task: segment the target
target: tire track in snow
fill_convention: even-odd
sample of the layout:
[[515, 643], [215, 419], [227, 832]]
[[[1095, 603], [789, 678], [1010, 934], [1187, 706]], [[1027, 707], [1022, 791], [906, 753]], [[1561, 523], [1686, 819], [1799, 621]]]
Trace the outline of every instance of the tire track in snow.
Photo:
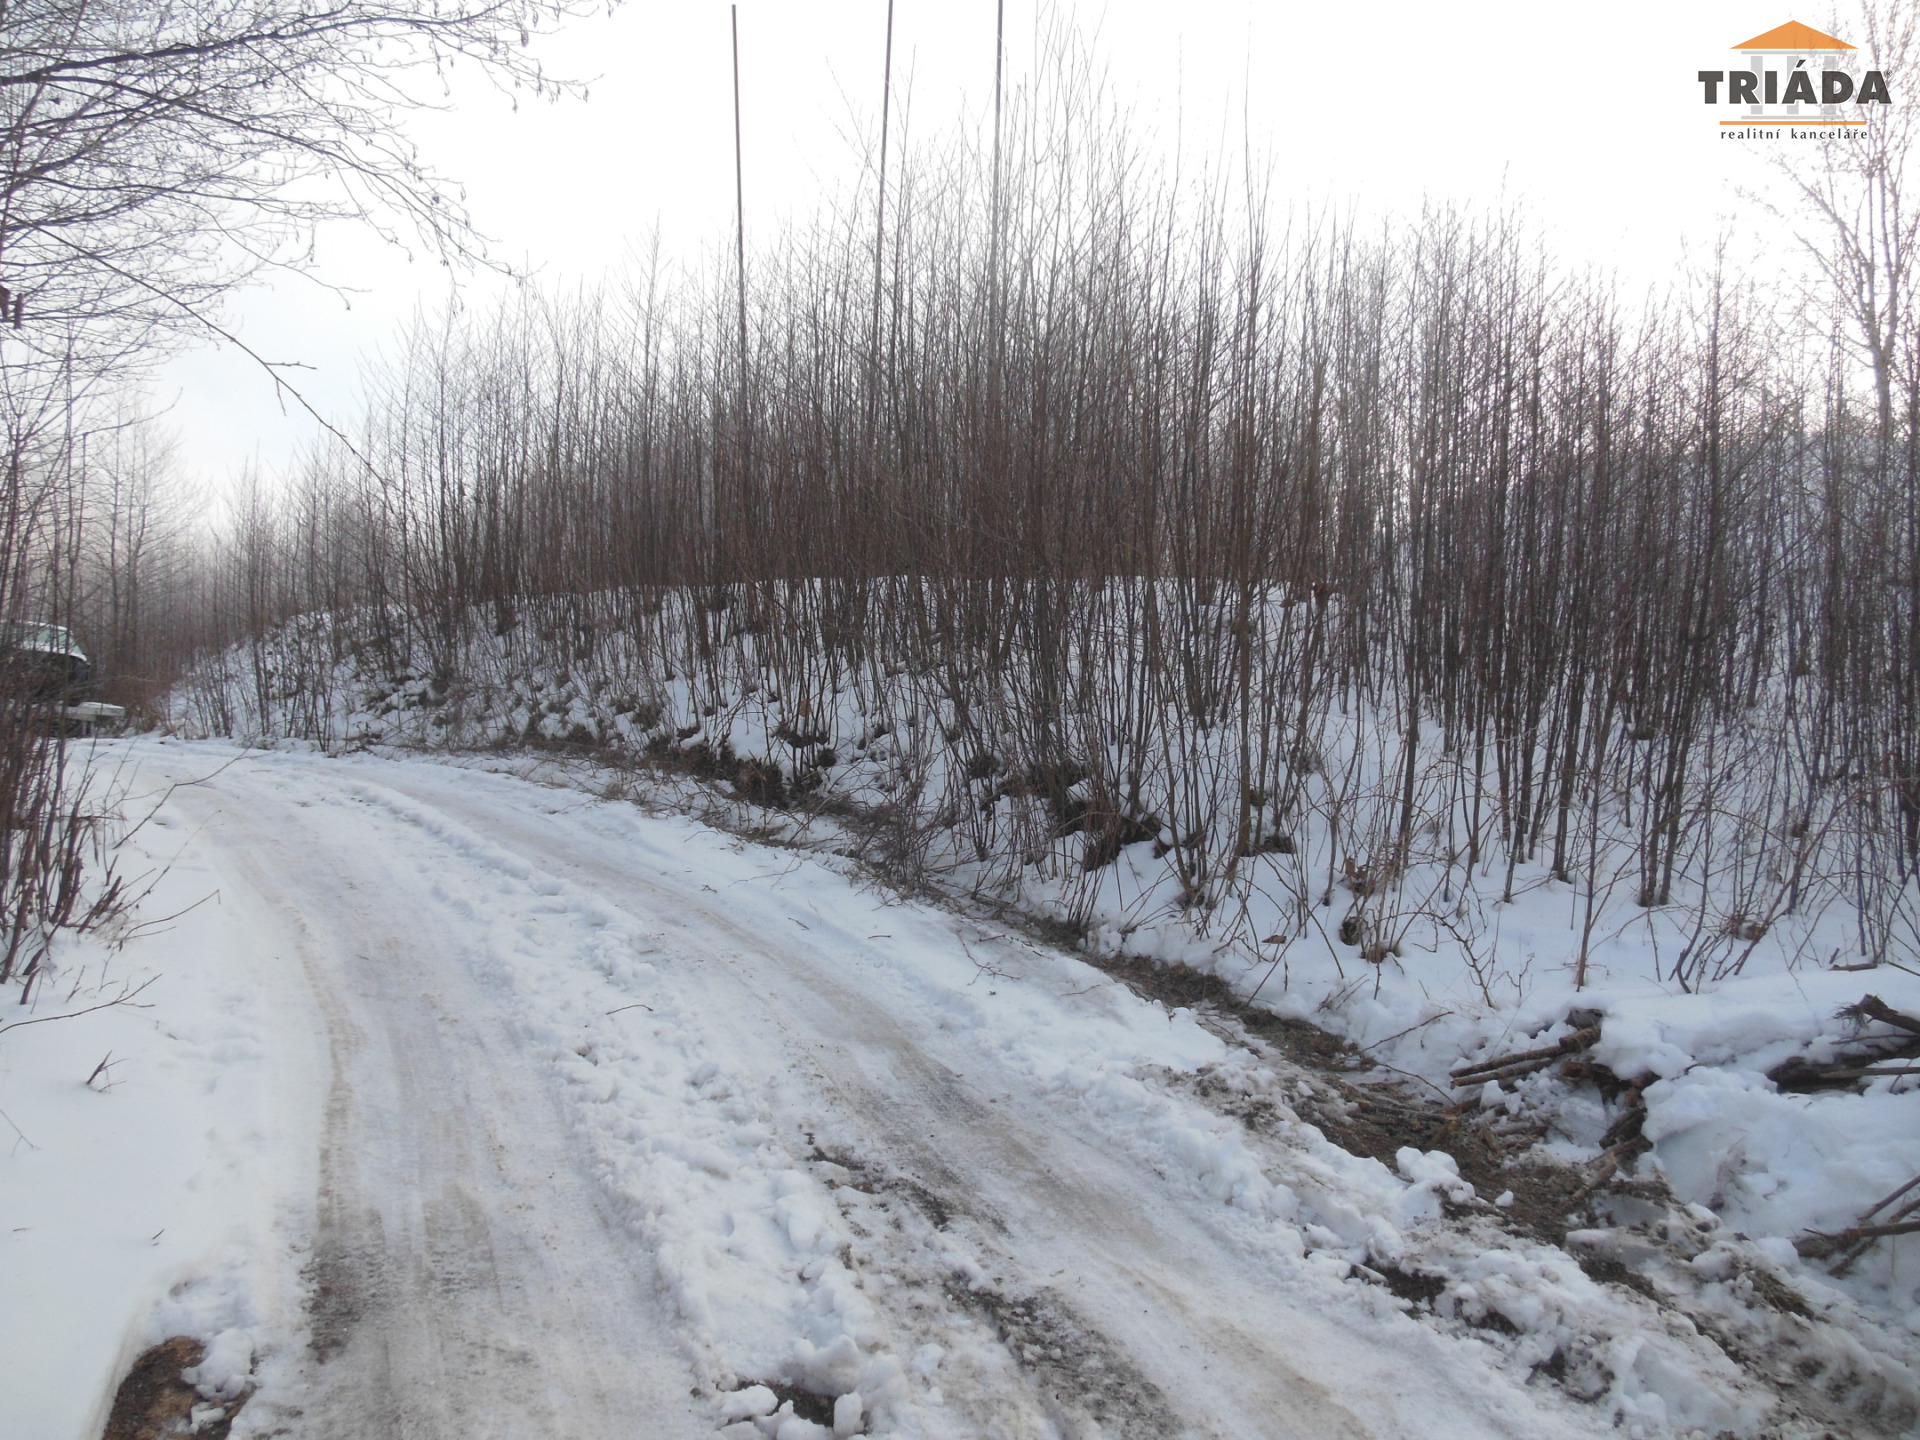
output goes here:
[[[1006, 1336], [1019, 1371], [1000, 1377], [1001, 1395], [971, 1397], [989, 1432], [1016, 1436], [1046, 1434], [1032, 1424], [1043, 1413], [1068, 1437], [1111, 1435], [1117, 1440], [1160, 1440], [1190, 1431], [1153, 1383], [1135, 1371], [1124, 1355], [1055, 1295], [1023, 1285], [1009, 1292], [998, 1287], [969, 1255], [963, 1263], [980, 1279], [975, 1286], [951, 1288], [948, 1273], [918, 1275], [922, 1285], [947, 1292]], [[892, 1150], [907, 1162], [907, 1170], [889, 1175], [889, 1183], [903, 1183], [951, 1216], [957, 1211], [982, 1218], [988, 1231], [1005, 1230], [934, 1150], [917, 1139], [931, 1109], [940, 1128], [950, 1131], [989, 1119], [992, 1112], [941, 1068], [919, 1055], [888, 1018], [854, 991], [833, 985], [811, 1031], [781, 1006], [765, 1007], [757, 1022], [783, 1038], [783, 1049], [805, 1064], [814, 1087], [843, 1115], [886, 1115], [900, 1108], [835, 1071], [833, 1041], [887, 1034], [891, 1062], [910, 1076], [909, 1090], [924, 1099], [894, 1129]], [[362, 782], [350, 788], [353, 798], [390, 811], [398, 820], [549, 899], [557, 909], [580, 908], [598, 925], [606, 925], [618, 883], [579, 896], [542, 866], [551, 857], [500, 846], [499, 818], [464, 816], [473, 825], [461, 826], [458, 807], [431, 808]], [[741, 952], [712, 946], [716, 935], [732, 944], [757, 945], [757, 939], [716, 913], [702, 910], [702, 953], [740, 964]], [[737, 995], [744, 1010], [765, 997], [752, 986]], [[1018, 1270], [1000, 1255], [1000, 1272]], [[651, 910], [632, 919], [657, 923]], [[685, 929], [685, 913], [669, 926]]]
[[460, 956], [439, 940], [421, 896], [396, 877], [364, 833], [332, 833], [327, 809], [296, 806], [238, 769], [210, 785], [180, 792], [174, 801], [207, 823], [202, 835], [255, 890], [292, 910], [334, 1064], [322, 1138], [321, 1185], [310, 1263], [310, 1356], [288, 1392], [262, 1394], [246, 1413], [249, 1433], [433, 1440], [526, 1440], [561, 1435], [587, 1440], [698, 1434], [685, 1372], [659, 1322], [661, 1306], [594, 1198], [540, 1067], [527, 1064], [495, 998], [472, 983]]
[[[1590, 1433], [1605, 1426], [1520, 1391], [1504, 1395], [1495, 1376], [1460, 1383], [1445, 1374], [1446, 1347], [1423, 1344], [1378, 1347], [1379, 1333], [1345, 1333], [1312, 1286], [1290, 1303], [1275, 1257], [1209, 1216], [1197, 1217], [1159, 1195], [1143, 1208], [1141, 1174], [1046, 1095], [985, 1094], [1022, 1078], [999, 1075], [975, 1084], [927, 1054], [926, 1037], [908, 1033], [872, 995], [886, 987], [848, 985], [764, 913], [706, 898], [703, 885], [639, 863], [670, 858], [643, 845], [624, 855], [600, 833], [582, 833], [520, 783], [433, 766], [355, 767], [406, 810], [421, 807], [505, 849], [518, 863], [562, 875], [604, 904], [726, 959], [736, 983], [737, 1023], [773, 1031], [806, 1066], [843, 1128], [862, 1137], [869, 1152], [907, 1175], [934, 1176], [941, 1200], [962, 1216], [995, 1217], [1013, 1233], [999, 1244], [988, 1223], [960, 1226], [985, 1262], [999, 1261], [1017, 1302], [1046, 1293], [1043, 1282], [1067, 1274], [1082, 1313], [1099, 1315], [1104, 1353], [1125, 1356], [1169, 1406], [1175, 1428], [1195, 1433], [1289, 1435]], [[1310, 1375], [1343, 1376], [1340, 1396]], [[1168, 1353], [1175, 1348], [1199, 1352], [1187, 1361]]]

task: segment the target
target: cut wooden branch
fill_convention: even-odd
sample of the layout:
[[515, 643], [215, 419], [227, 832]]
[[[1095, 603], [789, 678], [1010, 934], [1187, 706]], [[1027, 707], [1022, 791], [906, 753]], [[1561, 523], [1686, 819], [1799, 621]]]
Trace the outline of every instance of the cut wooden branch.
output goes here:
[[1843, 1274], [1880, 1239], [1920, 1232], [1920, 1219], [1911, 1218], [1920, 1210], [1920, 1197], [1916, 1197], [1894, 1211], [1887, 1220], [1876, 1224], [1867, 1222], [1920, 1185], [1920, 1175], [1916, 1175], [1862, 1213], [1854, 1225], [1840, 1232], [1808, 1232], [1794, 1241], [1797, 1252], [1804, 1256], [1819, 1258], [1837, 1257], [1830, 1268], [1835, 1275]]
[[1920, 1058], [1920, 1020], [1890, 1007], [1878, 997], [1868, 993], [1862, 1000], [1839, 1011], [1839, 1016], [1862, 1026], [1875, 1021], [1896, 1032], [1865, 1037], [1827, 1061], [1812, 1061], [1803, 1056], [1793, 1056], [1767, 1073], [1780, 1090], [1803, 1093], [1825, 1089], [1845, 1088], [1873, 1078], [1920, 1073], [1920, 1069], [1904, 1066], [1888, 1067], [1888, 1062]]
[[1920, 1232], [1920, 1220], [1909, 1220], [1895, 1223], [1854, 1227], [1837, 1237], [1843, 1239], [1875, 1239]]
[[1857, 1006], [1847, 1008], [1846, 1014], [1877, 1020], [1886, 1025], [1920, 1036], [1920, 1019], [1892, 1009], [1876, 996], [1868, 993]]
[[1800, 1093], [1851, 1086], [1861, 1080], [1883, 1074], [1904, 1073], [1898, 1069], [1874, 1068], [1885, 1066], [1888, 1062], [1913, 1058], [1920, 1053], [1920, 1046], [1903, 1045], [1863, 1052], [1850, 1052], [1827, 1062], [1813, 1062], [1797, 1055], [1768, 1071], [1768, 1077], [1782, 1091]]
[[[1859, 1226], [1833, 1233], [1809, 1232], [1794, 1241], [1797, 1253], [1810, 1258], [1822, 1258], [1861, 1242], [1920, 1232], [1920, 1219], [1879, 1225]], [[1857, 1257], [1857, 1253], [1847, 1257], [1834, 1271], [1838, 1274]]]
[[1600, 1026], [1594, 1025], [1573, 1031], [1552, 1045], [1506, 1055], [1458, 1068], [1449, 1073], [1456, 1087], [1520, 1077], [1547, 1067], [1569, 1055], [1591, 1048], [1601, 1038]]
[[136, 987], [123, 990], [122, 994], [103, 1002], [76, 1010], [34, 1017], [0, 1025], [0, 1034], [30, 1025], [46, 1023], [78, 1017], [106, 1009], [124, 1006], [131, 1008], [151, 1008], [135, 1003], [136, 998], [159, 977], [153, 975]]
[[1915, 1188], [1920, 1185], [1920, 1174], [1917, 1174], [1862, 1214], [1856, 1224], [1863, 1224], [1871, 1220], [1873, 1216]]

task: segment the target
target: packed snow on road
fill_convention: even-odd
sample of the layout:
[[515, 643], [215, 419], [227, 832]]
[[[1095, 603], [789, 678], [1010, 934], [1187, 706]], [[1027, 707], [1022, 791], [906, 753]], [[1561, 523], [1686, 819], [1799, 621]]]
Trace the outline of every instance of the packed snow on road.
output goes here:
[[[0, 1036], [2, 1431], [21, 1440], [92, 1440], [133, 1357], [170, 1335], [202, 1342], [191, 1425], [231, 1435], [926, 1437], [1793, 1435], [1902, 1433], [1916, 1420], [1913, 1279], [1874, 1261], [1849, 1281], [1797, 1256], [1792, 1239], [1834, 1188], [1890, 1188], [1919, 1168], [1913, 1094], [1781, 1095], [1757, 1075], [1784, 1045], [1817, 1042], [1855, 976], [1781, 976], [1677, 1002], [1626, 990], [1602, 998], [1602, 1059], [1659, 1074], [1644, 1120], [1661, 1185], [1626, 1192], [1594, 1224], [1549, 1234], [1538, 1216], [1539, 1166], [1597, 1155], [1604, 1115], [1548, 1114], [1527, 1184], [1474, 1185], [1448, 1146], [1343, 1147], [1357, 1104], [1385, 1115], [1446, 1085], [1434, 1032], [1482, 1024], [1481, 1055], [1570, 1034], [1567, 1014], [1454, 1018], [1390, 1038], [1386, 1002], [1341, 1075], [1316, 1069], [1233, 1006], [1167, 1005], [993, 914], [901, 898], [822, 842], [768, 844], [646, 804], [591, 771], [525, 758], [350, 757], [140, 738], [101, 747], [103, 769], [137, 822], [115, 863], [143, 898], [114, 930], [58, 941], [55, 970]], [[1462, 1135], [1550, 1105], [1544, 1074], [1457, 1107]], [[1920, 987], [1874, 976], [1888, 1003], [1915, 1009]]]

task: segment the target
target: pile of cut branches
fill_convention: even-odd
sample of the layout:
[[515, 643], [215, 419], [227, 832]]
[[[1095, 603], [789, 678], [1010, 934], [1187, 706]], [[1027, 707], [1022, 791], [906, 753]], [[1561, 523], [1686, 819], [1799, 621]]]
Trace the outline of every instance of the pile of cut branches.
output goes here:
[[[1920, 1061], [1920, 1019], [1895, 1010], [1870, 993], [1855, 1005], [1844, 1007], [1838, 1014], [1856, 1025], [1856, 1039], [1828, 1061], [1813, 1061], [1804, 1056], [1794, 1056], [1767, 1073], [1781, 1091], [1800, 1093], [1855, 1087], [1883, 1077], [1920, 1076], [1920, 1064], [1902, 1062]], [[1883, 1028], [1867, 1033], [1876, 1024]]]
[[1504, 1084], [1548, 1068], [1558, 1062], [1589, 1049], [1599, 1041], [1601, 1034], [1599, 1011], [1576, 1010], [1569, 1013], [1567, 1021], [1576, 1028], [1553, 1044], [1524, 1051], [1506, 1054], [1452, 1069], [1450, 1078], [1455, 1089], [1484, 1085], [1490, 1081]]
[[[1920, 1233], [1920, 1194], [1912, 1194], [1920, 1185], [1920, 1175], [1916, 1175], [1862, 1214], [1853, 1226], [1839, 1232], [1808, 1232], [1795, 1241], [1797, 1252], [1808, 1258], [1832, 1258], [1831, 1273], [1842, 1274], [1879, 1240], [1912, 1233]], [[1876, 1222], [1874, 1218], [1908, 1195], [1907, 1201]]]

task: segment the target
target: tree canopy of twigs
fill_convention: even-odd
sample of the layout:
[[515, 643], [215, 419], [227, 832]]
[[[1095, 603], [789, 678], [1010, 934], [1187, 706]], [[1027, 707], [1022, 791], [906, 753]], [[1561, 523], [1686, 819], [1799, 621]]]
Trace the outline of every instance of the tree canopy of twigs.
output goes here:
[[317, 224], [343, 218], [371, 223], [395, 241], [421, 244], [444, 259], [473, 260], [481, 251], [457, 189], [405, 137], [404, 115], [442, 95], [455, 67], [464, 62], [501, 84], [543, 98], [560, 91], [530, 47], [532, 37], [587, 6], [580, 0], [405, 0], [389, 4], [344, 0], [215, 0], [163, 5], [137, 0], [7, 0], [0, 8], [0, 141], [5, 153], [4, 189], [0, 189], [0, 279], [30, 319], [14, 336], [36, 353], [67, 364], [73, 354], [134, 358], [167, 334], [205, 329], [222, 294], [267, 266], [299, 266]]

